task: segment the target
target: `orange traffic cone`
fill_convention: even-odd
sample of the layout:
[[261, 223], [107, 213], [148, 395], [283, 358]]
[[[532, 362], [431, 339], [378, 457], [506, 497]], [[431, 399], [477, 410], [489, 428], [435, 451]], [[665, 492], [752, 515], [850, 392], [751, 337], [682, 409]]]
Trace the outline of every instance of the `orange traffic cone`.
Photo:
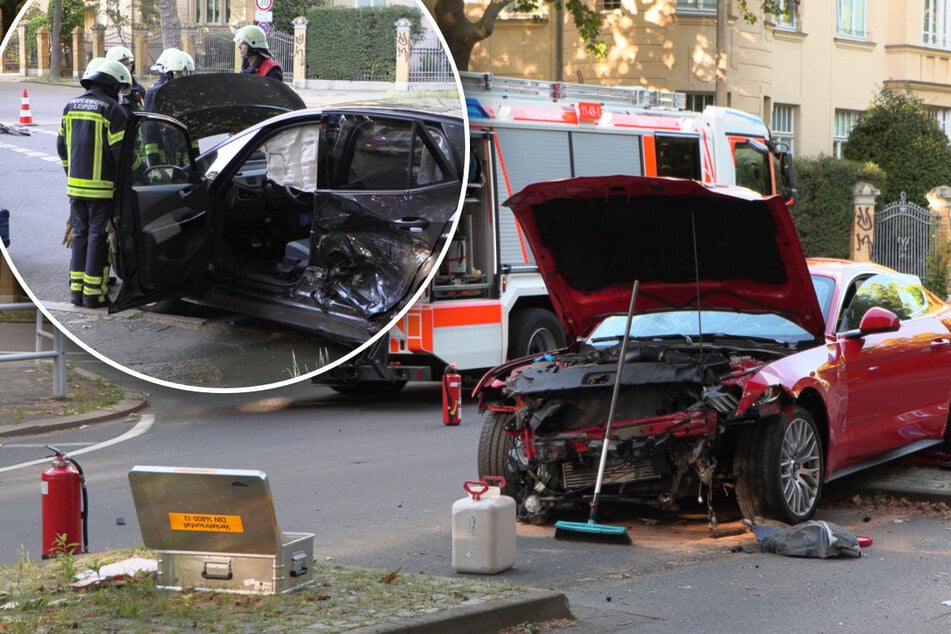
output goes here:
[[31, 113], [27, 89], [24, 87], [21, 104], [21, 109], [19, 121], [19, 125], [34, 125]]

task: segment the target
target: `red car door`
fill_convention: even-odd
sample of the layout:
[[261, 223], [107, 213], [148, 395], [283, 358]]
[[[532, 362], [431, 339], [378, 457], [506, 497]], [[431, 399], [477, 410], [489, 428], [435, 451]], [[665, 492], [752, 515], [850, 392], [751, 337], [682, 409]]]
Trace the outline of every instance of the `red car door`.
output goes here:
[[847, 327], [854, 329], [868, 307], [877, 306], [893, 311], [901, 319], [898, 331], [852, 336], [847, 329], [839, 333], [838, 377], [847, 384], [846, 420], [842, 438], [846, 444], [847, 461], [851, 464], [925, 438], [940, 438], [948, 418], [948, 408], [951, 395], [951, 334], [940, 318], [949, 319], [945, 304], [926, 291], [911, 277], [900, 275], [875, 275], [864, 282], [846, 312]]

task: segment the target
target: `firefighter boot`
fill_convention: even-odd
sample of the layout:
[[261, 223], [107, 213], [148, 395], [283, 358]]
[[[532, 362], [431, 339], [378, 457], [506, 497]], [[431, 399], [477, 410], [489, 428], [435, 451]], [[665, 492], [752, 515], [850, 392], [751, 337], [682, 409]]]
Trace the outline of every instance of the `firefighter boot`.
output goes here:
[[[111, 302], [108, 295], [108, 287], [102, 275], [95, 276], [84, 274], [83, 283], [83, 306], [91, 308], [101, 308], [110, 306]], [[107, 274], [108, 269], [104, 268], [103, 272]]]
[[83, 281], [84, 276], [82, 271], [70, 271], [70, 281], [69, 285], [70, 293], [70, 303], [77, 306], [84, 306]]

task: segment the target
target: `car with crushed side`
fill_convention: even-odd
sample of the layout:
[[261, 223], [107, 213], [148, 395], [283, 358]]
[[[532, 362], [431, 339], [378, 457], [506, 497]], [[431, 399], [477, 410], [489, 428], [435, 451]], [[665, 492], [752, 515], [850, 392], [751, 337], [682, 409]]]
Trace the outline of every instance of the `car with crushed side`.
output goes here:
[[[122, 285], [109, 312], [179, 298], [311, 331], [353, 348], [384, 329], [423, 287], [453, 229], [462, 194], [465, 150], [464, 120], [456, 115], [383, 107], [329, 107], [310, 110], [288, 85], [268, 78], [237, 74], [203, 75], [180, 77], [163, 85], [156, 94], [156, 112], [133, 112], [124, 140], [115, 200], [116, 266]], [[200, 152], [199, 138], [218, 143]]]
[[[951, 306], [924, 288], [918, 279], [875, 264], [828, 259], [805, 260], [788, 208], [779, 197], [765, 198], [748, 190], [674, 179], [617, 176], [573, 179], [532, 184], [508, 200], [528, 240], [571, 345], [543, 355], [514, 360], [488, 371], [473, 390], [485, 418], [478, 448], [479, 475], [503, 475], [522, 521], [545, 522], [561, 507], [591, 503], [603, 442], [609, 442], [600, 498], [676, 511], [685, 498], [705, 499], [713, 527], [721, 504], [734, 496], [744, 516], [800, 523], [814, 515], [825, 483], [879, 463], [951, 441]], [[617, 375], [620, 383], [610, 438], [604, 437]], [[619, 353], [636, 287], [626, 354], [619, 364]]]

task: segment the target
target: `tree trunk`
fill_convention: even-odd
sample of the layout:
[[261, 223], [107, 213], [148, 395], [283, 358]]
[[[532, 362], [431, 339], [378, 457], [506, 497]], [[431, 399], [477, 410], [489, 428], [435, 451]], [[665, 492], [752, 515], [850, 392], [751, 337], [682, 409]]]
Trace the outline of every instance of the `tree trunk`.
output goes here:
[[51, 40], [50, 78], [54, 80], [58, 79], [60, 75], [60, 65], [62, 50], [62, 45], [60, 41], [60, 37], [62, 18], [62, 0], [55, 0]]
[[465, 0], [436, 0], [433, 10], [435, 20], [445, 38], [458, 70], [463, 71], [468, 70], [471, 56], [475, 44], [491, 36], [494, 31], [494, 26], [497, 16], [507, 5], [511, 4], [511, 0], [494, 0], [484, 9], [482, 17], [476, 22], [471, 22], [465, 14]]
[[729, 7], [729, 0], [718, 0], [717, 4], [715, 53], [715, 106], [728, 106], [726, 76], [728, 63], [727, 50]]
[[158, 9], [161, 27], [163, 49], [173, 47], [181, 49], [183, 47], [181, 33], [181, 22], [179, 18], [177, 7], [177, 0], [156, 0], [155, 4]]

